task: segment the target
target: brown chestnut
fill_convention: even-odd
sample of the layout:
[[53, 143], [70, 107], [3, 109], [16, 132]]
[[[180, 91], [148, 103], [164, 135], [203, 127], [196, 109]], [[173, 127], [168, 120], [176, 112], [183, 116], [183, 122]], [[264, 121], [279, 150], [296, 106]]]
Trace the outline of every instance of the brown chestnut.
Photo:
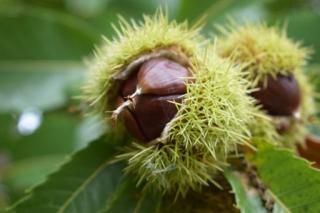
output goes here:
[[298, 144], [297, 146], [297, 150], [301, 157], [302, 157], [312, 162], [313, 162], [313, 166], [317, 168], [320, 168], [320, 139], [316, 137], [308, 135], [307, 135], [305, 139], [305, 143], [304, 145]]
[[166, 125], [177, 113], [177, 107], [173, 102], [181, 103], [183, 96], [186, 92], [186, 78], [190, 76], [190, 74], [187, 68], [167, 58], [159, 57], [144, 62], [137, 71], [132, 74], [121, 86], [117, 102], [118, 108], [122, 108], [120, 114], [123, 120], [127, 130], [131, 135], [139, 140], [147, 142], [155, 139], [160, 136]]
[[271, 76], [267, 76], [266, 87], [262, 81], [258, 85], [259, 90], [251, 93], [252, 96], [257, 99], [262, 106], [263, 109], [267, 111], [269, 115], [278, 116], [290, 116], [294, 114], [294, 113], [298, 111], [301, 99], [301, 95], [298, 83], [294, 77], [290, 76], [279, 75], [275, 77]]

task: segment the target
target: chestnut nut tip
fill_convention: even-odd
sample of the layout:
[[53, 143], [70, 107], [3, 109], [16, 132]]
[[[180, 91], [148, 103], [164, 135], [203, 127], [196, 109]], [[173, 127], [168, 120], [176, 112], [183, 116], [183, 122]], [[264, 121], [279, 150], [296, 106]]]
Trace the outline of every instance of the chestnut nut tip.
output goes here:
[[114, 111], [120, 115], [121, 115], [127, 130], [132, 136], [141, 141], [148, 142], [161, 136], [161, 134], [167, 123], [173, 119], [177, 112], [177, 107], [173, 102], [181, 103], [186, 92], [186, 87], [185, 78], [190, 76], [190, 74], [187, 68], [174, 61], [161, 57], [158, 58], [150, 59], [141, 65], [121, 86], [117, 100], [117, 104], [118, 108]]
[[264, 87], [263, 82], [260, 82], [258, 86], [260, 90], [251, 93], [252, 96], [257, 99], [262, 106], [263, 109], [267, 111], [269, 115], [276, 116], [290, 116], [294, 115], [299, 108], [300, 103], [301, 99], [301, 94], [299, 86], [297, 80], [292, 76], [287, 76], [279, 75], [275, 78], [269, 75], [267, 78], [267, 85], [268, 86]]

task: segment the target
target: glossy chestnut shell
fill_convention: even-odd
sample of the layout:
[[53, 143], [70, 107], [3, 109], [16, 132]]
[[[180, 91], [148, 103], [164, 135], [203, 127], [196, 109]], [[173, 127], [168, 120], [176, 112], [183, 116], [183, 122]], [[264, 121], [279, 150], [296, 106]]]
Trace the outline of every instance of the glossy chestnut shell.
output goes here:
[[162, 57], [151, 59], [142, 64], [138, 70], [131, 74], [127, 80], [122, 84], [117, 101], [118, 107], [126, 101], [130, 101], [131, 104], [123, 110], [120, 114], [128, 131], [132, 136], [141, 141], [148, 142], [160, 137], [167, 123], [174, 118], [177, 112], [177, 107], [173, 102], [181, 103], [183, 96], [186, 92], [186, 77], [191, 76], [187, 68], [169, 59]]
[[302, 157], [312, 162], [313, 162], [313, 166], [317, 168], [320, 168], [320, 139], [313, 136], [307, 136], [305, 140], [305, 143], [303, 147], [301, 144], [298, 144], [297, 146], [297, 150], [301, 157]]
[[292, 76], [287, 76], [279, 75], [275, 77], [269, 76], [267, 78], [266, 86], [264, 86], [263, 82], [260, 82], [258, 86], [259, 90], [251, 93], [252, 96], [257, 99], [262, 106], [263, 109], [267, 111], [269, 115], [278, 116], [290, 116], [294, 114], [299, 108], [301, 99], [301, 95], [299, 86], [297, 80]]

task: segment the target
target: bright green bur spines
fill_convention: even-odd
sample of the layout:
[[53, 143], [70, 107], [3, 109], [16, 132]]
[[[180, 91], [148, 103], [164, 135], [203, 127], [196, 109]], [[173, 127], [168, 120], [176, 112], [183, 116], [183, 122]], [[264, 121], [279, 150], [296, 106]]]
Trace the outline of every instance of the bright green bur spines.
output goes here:
[[118, 80], [124, 80], [128, 76], [127, 69], [134, 62], [151, 55], [155, 55], [163, 50], [171, 50], [177, 57], [172, 60], [183, 58], [192, 74], [191, 81], [187, 81], [187, 90], [182, 103], [175, 103], [178, 110], [177, 114], [165, 127], [160, 137], [145, 145], [139, 144], [136, 140], [117, 158], [128, 160], [127, 172], [136, 175], [138, 182], [149, 188], [156, 189], [163, 193], [172, 192], [178, 195], [185, 195], [189, 189], [199, 190], [201, 186], [214, 182], [214, 175], [222, 166], [226, 165], [226, 160], [230, 151], [237, 151], [237, 145], [249, 144], [250, 134], [248, 126], [255, 115], [254, 99], [246, 95], [249, 84], [243, 77], [241, 72], [227, 61], [216, 56], [212, 47], [207, 46], [200, 50], [199, 45], [204, 44], [205, 40], [198, 34], [199, 28], [195, 27], [189, 29], [186, 23], [180, 24], [170, 22], [161, 12], [153, 17], [144, 17], [144, 21], [140, 23], [133, 22], [130, 24], [122, 20], [116, 38], [112, 41], [106, 39], [104, 46], [98, 50], [96, 59], [92, 66], [91, 73], [85, 89], [86, 100], [91, 104], [93, 109], [105, 117], [110, 117], [110, 111], [115, 110], [115, 96], [118, 90]]
[[248, 145], [250, 138], [250, 133], [248, 130], [248, 126], [254, 116], [254, 100], [246, 95], [247, 83], [241, 75], [241, 72], [237, 70], [226, 61], [215, 56], [213, 51], [209, 51], [211, 54], [203, 53], [199, 53], [195, 56], [190, 58], [193, 72], [193, 83], [187, 83], [187, 91], [184, 101], [180, 104], [176, 103], [178, 110], [176, 117], [169, 122], [162, 137], [158, 139], [160, 143], [147, 147], [136, 144], [131, 147], [127, 152], [119, 157], [123, 159], [129, 159], [129, 165], [126, 170], [130, 173], [136, 173], [139, 181], [144, 183], [151, 188], [156, 188], [160, 191], [165, 192], [173, 192], [184, 195], [189, 189], [198, 190], [204, 185], [211, 183], [215, 183], [214, 176], [217, 171], [226, 165], [228, 154], [232, 151], [236, 151], [238, 145]]
[[286, 75], [294, 74], [301, 71], [300, 70], [302, 66], [306, 65], [310, 53], [309, 49], [301, 47], [301, 43], [294, 42], [288, 38], [285, 30], [274, 27], [269, 27], [264, 24], [249, 24], [238, 27], [233, 24], [226, 28], [220, 27], [222, 35], [219, 39], [219, 45], [218, 52], [223, 57], [229, 57], [234, 62], [243, 66], [243, 69], [247, 71], [248, 79], [253, 83], [253, 87], [257, 85], [259, 81], [264, 80], [269, 75], [274, 77], [279, 74]]
[[[226, 28], [220, 27], [221, 35], [218, 44], [218, 51], [220, 56], [228, 58], [234, 63], [242, 67], [242, 70], [246, 73], [246, 77], [251, 83], [251, 88], [255, 89], [259, 82], [263, 82], [266, 87], [266, 81], [268, 76], [276, 77], [277, 75], [294, 76], [298, 82], [301, 94], [301, 102], [299, 110], [299, 120], [290, 117], [292, 126], [285, 133], [279, 134], [277, 140], [286, 146], [291, 147], [295, 144], [303, 142], [306, 132], [306, 125], [309, 119], [314, 114], [313, 91], [302, 70], [306, 64], [311, 52], [310, 49], [302, 47], [300, 43], [293, 41], [287, 37], [285, 30], [277, 27], [269, 27], [264, 24], [249, 24], [242, 26], [238, 26], [232, 24]], [[257, 125], [252, 127], [257, 132], [261, 132], [261, 128]], [[259, 133], [254, 135], [259, 137]]]
[[104, 43], [101, 48], [97, 48], [95, 55], [96, 57], [94, 62], [90, 66], [89, 80], [85, 86], [84, 91], [85, 98], [97, 113], [104, 113], [114, 109], [113, 101], [108, 100], [110, 97], [112, 100], [114, 94], [117, 90], [114, 77], [118, 74], [122, 72], [125, 67], [132, 61], [136, 59], [141, 55], [151, 53], [160, 48], [169, 48], [176, 47], [189, 57], [197, 47], [205, 41], [202, 38], [199, 34], [199, 27], [195, 26], [189, 30], [187, 23], [178, 24], [175, 22], [169, 22], [168, 18], [160, 12], [153, 17], [145, 16], [143, 23], [138, 23], [132, 20], [130, 23], [121, 18], [119, 23], [119, 27], [113, 27], [117, 34], [117, 37], [112, 39], [104, 38]]

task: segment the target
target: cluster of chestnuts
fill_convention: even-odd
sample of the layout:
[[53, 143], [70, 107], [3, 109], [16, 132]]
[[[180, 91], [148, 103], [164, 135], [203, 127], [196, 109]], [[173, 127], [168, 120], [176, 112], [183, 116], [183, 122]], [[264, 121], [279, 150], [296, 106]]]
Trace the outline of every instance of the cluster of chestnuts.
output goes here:
[[[129, 133], [133, 139], [126, 152], [118, 157], [128, 161], [127, 171], [136, 175], [138, 182], [158, 188], [164, 192], [173, 191], [184, 195], [190, 189], [199, 190], [203, 184], [214, 183], [215, 173], [226, 163], [229, 153], [236, 153], [239, 145], [252, 145], [255, 137], [266, 137], [258, 132], [274, 131], [284, 142], [285, 147], [298, 142], [304, 135], [304, 122], [313, 112], [308, 107], [312, 101], [308, 96], [310, 91], [300, 69], [308, 54], [306, 50], [298, 46], [279, 33], [278, 39], [272, 39], [272, 46], [278, 46], [281, 51], [276, 52], [268, 47], [268, 43], [260, 45], [262, 41], [268, 41], [268, 35], [275, 36], [279, 32], [265, 26], [249, 26], [229, 31], [221, 40], [216, 49], [210, 44], [201, 47], [205, 40], [199, 33], [199, 28], [189, 28], [186, 23], [179, 24], [170, 21], [161, 13], [152, 17], [145, 17], [143, 24], [122, 24], [122, 35], [112, 41], [107, 40], [105, 46], [99, 50], [88, 82], [85, 88], [85, 97], [95, 111], [112, 121], [124, 126], [124, 134]], [[284, 136], [293, 132], [297, 132], [293, 139]], [[269, 129], [261, 125], [261, 119], [268, 124]], [[259, 131], [253, 129], [260, 127]], [[245, 43], [250, 40], [250, 44]]]

